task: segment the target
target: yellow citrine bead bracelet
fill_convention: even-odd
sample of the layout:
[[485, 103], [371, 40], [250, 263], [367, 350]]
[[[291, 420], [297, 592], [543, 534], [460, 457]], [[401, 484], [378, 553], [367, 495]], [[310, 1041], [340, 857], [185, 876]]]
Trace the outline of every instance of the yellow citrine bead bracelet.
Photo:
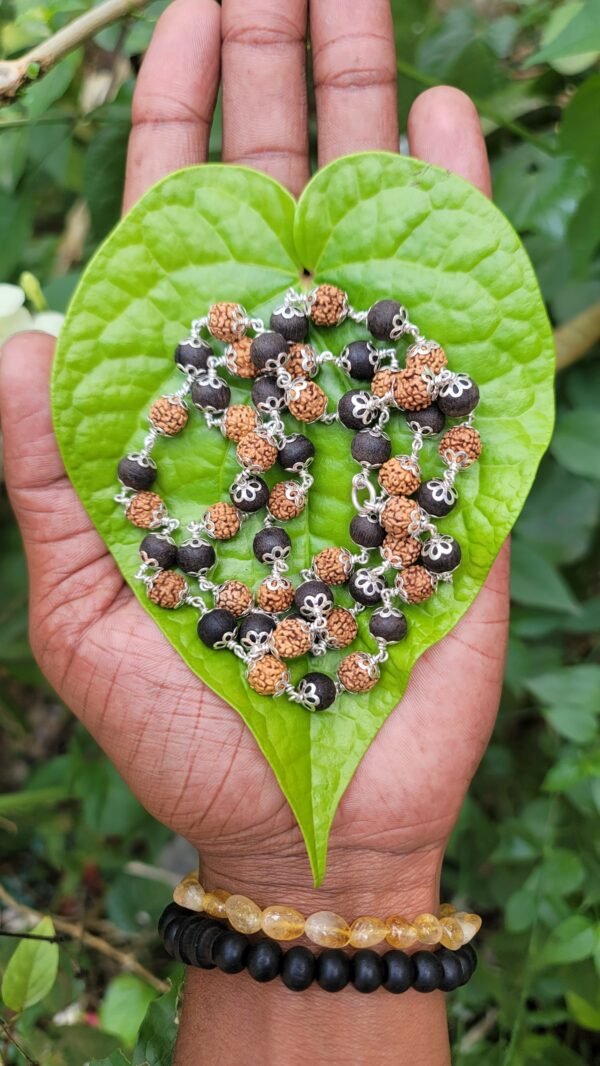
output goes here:
[[423, 913], [410, 920], [401, 915], [394, 914], [385, 919], [367, 915], [359, 916], [349, 924], [342, 916], [330, 911], [318, 911], [306, 918], [295, 908], [285, 905], [272, 905], [262, 909], [251, 898], [218, 888], [205, 891], [195, 874], [189, 874], [175, 887], [173, 901], [186, 909], [206, 913], [215, 918], [228, 920], [233, 929], [245, 934], [262, 932], [276, 941], [289, 941], [304, 936], [317, 945], [329, 948], [361, 948], [372, 947], [385, 942], [394, 948], [404, 950], [418, 944], [433, 946], [439, 944], [451, 950], [456, 950], [471, 941], [481, 927], [482, 920], [478, 915], [458, 910], [451, 904], [442, 904], [438, 914]]

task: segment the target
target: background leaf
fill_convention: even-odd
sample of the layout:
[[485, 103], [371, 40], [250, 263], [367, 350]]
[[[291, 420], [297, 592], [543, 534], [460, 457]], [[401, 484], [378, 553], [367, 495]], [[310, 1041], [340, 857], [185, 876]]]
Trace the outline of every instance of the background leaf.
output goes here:
[[[22, 940], [16, 948], [4, 972], [1, 989], [3, 1002], [12, 1010], [19, 1012], [41, 1001], [49, 992], [55, 981], [58, 965], [58, 945], [40, 940]], [[40, 936], [54, 936], [55, 932], [52, 920], [45, 916], [30, 932]]]

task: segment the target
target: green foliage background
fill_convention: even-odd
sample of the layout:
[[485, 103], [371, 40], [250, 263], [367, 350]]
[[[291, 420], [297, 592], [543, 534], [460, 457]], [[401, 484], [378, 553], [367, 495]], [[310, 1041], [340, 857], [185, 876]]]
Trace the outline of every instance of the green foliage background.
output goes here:
[[[445, 866], [444, 895], [476, 906], [485, 916], [480, 967], [473, 982], [449, 1001], [456, 1064], [572, 1066], [600, 1062], [600, 739], [600, 584], [597, 565], [600, 500], [600, 370], [597, 337], [591, 315], [561, 338], [557, 426], [552, 446], [514, 536], [510, 656], [498, 726], [464, 808]], [[535, 264], [553, 322], [559, 328], [600, 303], [600, 72], [600, 22], [597, 0], [454, 3], [449, 0], [393, 0], [399, 63], [399, 109], [403, 129], [411, 101], [425, 85], [446, 82], [471, 92], [481, 112], [493, 167], [496, 201], [519, 231]], [[4, 495], [0, 510], [0, 776], [1, 890], [6, 927], [18, 930], [20, 915], [5, 893], [22, 906], [78, 924], [164, 980], [170, 971], [159, 959], [153, 927], [166, 900], [173, 847], [166, 831], [147, 816], [88, 737], [49, 691], [31, 658], [27, 640], [25, 569], [19, 538]], [[52, 309], [63, 309], [87, 259], [118, 218], [134, 76], [163, 2], [157, 0], [144, 14], [103, 32], [0, 114], [0, 280], [18, 281], [22, 271], [34, 272]], [[7, 1065], [37, 1060], [48, 1066], [78, 1066], [92, 1060], [168, 1065], [177, 988], [151, 1003], [138, 1036], [136, 1028], [156, 990], [105, 953], [71, 940], [60, 947], [58, 973], [50, 991], [16, 1016], [4, 1006], [0, 1018], [0, 1054]], [[0, 2], [0, 42], [3, 56], [17, 55], [89, 6], [84, 0], [67, 0], [60, 5], [26, 0]], [[15, 943], [0, 937], [0, 970], [5, 971]], [[211, 159], [220, 156], [220, 117], [217, 113], [211, 141]], [[592, 322], [582, 359], [573, 339]], [[11, 979], [4, 971], [4, 1000], [14, 1001]]]

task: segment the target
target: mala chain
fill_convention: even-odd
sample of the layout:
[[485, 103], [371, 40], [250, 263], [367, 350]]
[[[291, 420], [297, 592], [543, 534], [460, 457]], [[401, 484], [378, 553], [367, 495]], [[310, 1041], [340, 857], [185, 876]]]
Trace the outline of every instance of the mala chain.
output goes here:
[[[209, 648], [230, 650], [245, 663], [248, 684], [261, 695], [285, 696], [312, 711], [328, 709], [342, 691], [359, 694], [374, 688], [389, 647], [407, 636], [407, 620], [400, 606], [424, 603], [460, 564], [461, 550], [457, 540], [438, 531], [435, 522], [449, 514], [459, 500], [455, 484], [459, 473], [478, 459], [483, 445], [472, 421], [480, 390], [467, 374], [450, 371], [443, 347], [422, 335], [400, 303], [385, 298], [366, 311], [353, 310], [344, 291], [325, 283], [306, 295], [290, 289], [270, 318], [270, 328], [235, 303], [213, 304], [207, 315], [192, 322], [190, 336], [176, 347], [175, 361], [186, 380], [176, 392], [155, 399], [149, 410], [150, 428], [139, 451], [126, 455], [117, 468], [122, 488], [115, 498], [132, 524], [148, 531], [140, 547], [141, 565], [136, 575], [154, 604], [171, 610], [187, 603], [199, 612], [198, 636]], [[296, 589], [287, 575], [292, 540], [280, 523], [296, 518], [305, 507], [313, 481], [309, 469], [315, 453], [314, 444], [300, 432], [289, 433], [282, 418], [285, 412], [301, 424], [337, 422], [354, 432], [350, 452], [360, 468], [352, 480], [351, 498], [355, 511], [349, 534], [358, 551], [332, 546], [317, 553]], [[180, 525], [152, 487], [158, 471], [152, 453], [158, 438], [176, 436], [187, 425], [190, 399], [207, 424], [235, 443], [240, 470], [229, 490], [230, 502], [216, 502], [186, 528], [189, 536], [178, 546], [172, 536]], [[233, 539], [249, 516], [266, 509], [265, 518], [253, 541], [254, 554], [270, 571], [254, 593], [239, 579], [215, 583], [209, 575], [217, 560], [213, 543]], [[372, 606], [368, 630], [378, 650], [349, 652], [339, 663], [336, 679], [314, 670], [292, 685], [287, 660], [349, 647], [358, 636], [357, 614]], [[335, 327], [348, 318], [388, 345], [379, 348], [369, 339], [351, 341], [338, 356], [330, 351], [317, 352], [307, 341], [309, 327]], [[356, 380], [371, 384], [344, 392], [334, 411], [328, 410], [328, 396], [315, 379], [324, 364], [332, 364]], [[427, 439], [443, 432], [447, 418], [459, 420], [442, 434], [438, 449], [443, 465], [441, 476], [422, 481], [418, 459]], [[394, 412], [402, 412], [413, 437], [410, 454], [394, 455], [385, 428]], [[252, 381], [252, 404], [234, 404], [223, 372]], [[290, 477], [269, 487], [262, 475], [277, 463]], [[346, 585], [355, 604], [350, 608], [336, 604], [333, 588]], [[406, 337], [410, 341], [402, 368], [396, 344]], [[206, 336], [225, 343], [223, 354], [215, 354]], [[196, 578], [197, 594], [192, 591], [188, 578]]]

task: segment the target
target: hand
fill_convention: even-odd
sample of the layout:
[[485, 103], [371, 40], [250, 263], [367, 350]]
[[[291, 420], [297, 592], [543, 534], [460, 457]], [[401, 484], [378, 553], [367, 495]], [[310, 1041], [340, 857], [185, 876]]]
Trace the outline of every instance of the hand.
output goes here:
[[[328, 876], [316, 899], [299, 830], [267, 764], [238, 715], [193, 676], [132, 595], [65, 476], [52, 431], [47, 391], [53, 348], [50, 338], [31, 332], [8, 342], [1, 362], [0, 383], [7, 485], [26, 546], [31, 588], [31, 644], [41, 668], [65, 703], [79, 716], [151, 814], [190, 840], [201, 853], [207, 882], [247, 892], [261, 902], [287, 901], [311, 910], [329, 906], [347, 915], [386, 912], [391, 905], [414, 910], [435, 907], [442, 856], [466, 789], [486, 745], [498, 705], [504, 658], [508, 604], [508, 552], [503, 550], [476, 602], [453, 632], [424, 655], [415, 668], [405, 696], [364, 757], [340, 805], [331, 836]], [[223, 158], [267, 171], [298, 195], [309, 176], [305, 75], [306, 0], [248, 2], [240, 0], [176, 0], [161, 17], [140, 73], [135, 95], [124, 201], [129, 208], [146, 188], [169, 171], [206, 160], [208, 134], [218, 85], [222, 32]], [[366, 149], [397, 150], [396, 71], [392, 22], [387, 0], [310, 0], [310, 29], [317, 102], [319, 163], [323, 165], [342, 153]], [[422, 93], [411, 110], [408, 133], [411, 154], [454, 170], [489, 194], [490, 180], [484, 143], [474, 106], [460, 91], [444, 87]]]

